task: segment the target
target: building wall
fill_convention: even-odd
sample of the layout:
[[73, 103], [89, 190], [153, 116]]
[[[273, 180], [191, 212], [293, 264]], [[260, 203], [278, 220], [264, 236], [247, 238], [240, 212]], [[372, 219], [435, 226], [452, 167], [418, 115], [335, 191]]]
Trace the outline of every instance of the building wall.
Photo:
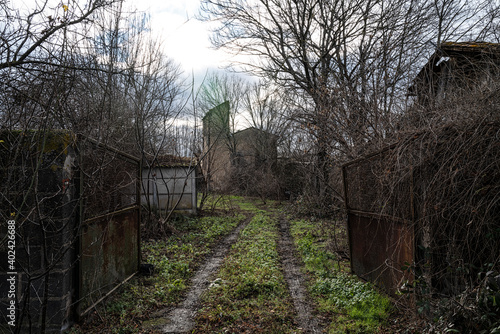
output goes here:
[[171, 167], [160, 167], [144, 169], [142, 173], [142, 191], [141, 200], [142, 204], [150, 206], [153, 210], [156, 209], [163, 211], [169, 211], [173, 209], [177, 212], [192, 214], [196, 214], [197, 208], [196, 170], [188, 166], [173, 166]]
[[254, 128], [248, 128], [234, 134], [236, 151], [236, 157], [242, 157], [244, 164], [252, 167], [257, 168], [262, 164], [270, 163], [271, 164], [275, 162], [277, 158], [277, 145], [275, 136], [261, 130]]
[[247, 189], [252, 183], [256, 170], [265, 171], [267, 176], [269, 168], [277, 162], [277, 151], [276, 136], [253, 127], [231, 134], [229, 123], [230, 119], [230, 104], [226, 101], [208, 112], [203, 119], [203, 158], [201, 162], [202, 171], [209, 191], [219, 191], [223, 192], [232, 191], [242, 188]]
[[[140, 221], [138, 195], [131, 195], [131, 188], [138, 190], [138, 173], [139, 161], [133, 159], [127, 164], [116, 150], [78, 141], [72, 133], [65, 131], [5, 131], [0, 134], [0, 240], [0, 333], [10, 333], [17, 329], [21, 333], [62, 333], [91, 305], [127, 278], [136, 273], [139, 266], [139, 231]], [[15, 246], [9, 237], [11, 229], [15, 229]], [[10, 256], [16, 259], [11, 262], [7, 261]], [[14, 327], [7, 324], [12, 320]]]
[[225, 176], [230, 172], [231, 162], [231, 154], [233, 143], [229, 125], [230, 107], [229, 102], [227, 101], [208, 111], [203, 120], [203, 158], [201, 162], [202, 172], [209, 190], [224, 191], [224, 182]]
[[[22, 332], [37, 332], [41, 331], [42, 323], [46, 323], [46, 332], [61, 332], [70, 325], [74, 317], [71, 306], [76, 302], [75, 279], [76, 247], [78, 220], [78, 197], [74, 171], [77, 156], [72, 135], [67, 132], [46, 132], [45, 137], [39, 132], [4, 132], [0, 134], [1, 143], [0, 148], [1, 162], [0, 169], [1, 197], [0, 260], [0, 332], [10, 332], [20, 327]], [[7, 221], [14, 221], [16, 235], [14, 249], [7, 241], [6, 235], [8, 231]], [[10, 263], [6, 261], [9, 255], [13, 255], [15, 249], [15, 261]], [[15, 326], [1, 326], [14, 320]], [[15, 306], [15, 310], [7, 310], [11, 304]], [[14, 284], [5, 284], [9, 278]]]
[[238, 190], [250, 194], [254, 194], [257, 181], [267, 182], [260, 179], [269, 177], [277, 160], [277, 150], [276, 137], [264, 131], [254, 128], [249, 128], [244, 130], [237, 132], [230, 136], [230, 141], [222, 141], [213, 146], [210, 151], [206, 153], [208, 157], [206, 164], [210, 164], [203, 171], [208, 174], [209, 189], [224, 192]]

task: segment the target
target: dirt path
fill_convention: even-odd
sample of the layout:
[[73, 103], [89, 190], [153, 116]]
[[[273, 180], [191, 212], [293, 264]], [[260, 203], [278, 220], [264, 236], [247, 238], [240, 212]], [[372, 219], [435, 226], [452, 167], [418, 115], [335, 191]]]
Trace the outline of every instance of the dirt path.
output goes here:
[[296, 257], [296, 253], [290, 232], [289, 222], [285, 218], [281, 217], [280, 220], [280, 238], [278, 242], [278, 251], [280, 255], [283, 268], [283, 273], [288, 285], [289, 292], [292, 297], [297, 314], [297, 322], [303, 333], [320, 333], [324, 332], [319, 323], [312, 313], [312, 308], [307, 299], [307, 292], [305, 288], [305, 279], [300, 270], [300, 266]]
[[188, 292], [184, 301], [180, 306], [172, 310], [165, 315], [167, 321], [166, 325], [161, 328], [161, 331], [165, 333], [183, 333], [190, 332], [193, 328], [195, 324], [194, 319], [199, 306], [199, 300], [201, 295], [209, 286], [209, 278], [217, 271], [230, 247], [236, 240], [241, 230], [250, 222], [250, 218], [243, 222], [217, 246], [213, 253], [198, 270], [191, 282], [191, 287]]

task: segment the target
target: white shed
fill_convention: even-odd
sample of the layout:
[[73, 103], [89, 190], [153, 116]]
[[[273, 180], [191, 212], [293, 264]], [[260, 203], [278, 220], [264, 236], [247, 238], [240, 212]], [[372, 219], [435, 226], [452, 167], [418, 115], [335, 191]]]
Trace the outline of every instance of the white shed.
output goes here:
[[143, 168], [142, 175], [142, 194], [141, 198], [142, 204], [153, 210], [158, 210], [164, 212], [168, 212], [172, 210], [179, 213], [192, 214], [196, 214], [197, 210], [196, 168], [196, 164], [192, 160], [184, 158], [168, 156], [158, 158], [148, 167]]

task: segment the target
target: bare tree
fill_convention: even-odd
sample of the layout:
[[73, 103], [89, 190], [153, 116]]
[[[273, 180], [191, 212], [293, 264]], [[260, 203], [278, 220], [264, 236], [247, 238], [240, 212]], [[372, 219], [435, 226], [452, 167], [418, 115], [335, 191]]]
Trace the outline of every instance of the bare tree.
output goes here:
[[[18, 290], [20, 312], [15, 332], [37, 331], [42, 332], [51, 328], [50, 319], [69, 315], [68, 304], [78, 302], [70, 286], [65, 285], [62, 292], [66, 298], [63, 306], [51, 306], [49, 293], [61, 278], [72, 280], [77, 259], [75, 251], [81, 227], [79, 217], [83, 219], [100, 211], [82, 205], [97, 197], [99, 209], [116, 208], [130, 200], [137, 179], [133, 163], [123, 163], [116, 168], [117, 174], [109, 173], [116, 164], [113, 151], [97, 150], [91, 155], [97, 159], [80, 166], [81, 185], [77, 177], [62, 180], [66, 172], [73, 169], [72, 153], [73, 137], [61, 151], [70, 153], [63, 173], [61, 160], [65, 153], [58, 152], [53, 140], [54, 129], [65, 129], [82, 136], [96, 139], [99, 147], [114, 146], [134, 155], [160, 150], [155, 140], [166, 133], [166, 126], [177, 113], [177, 103], [182, 90], [179, 69], [159, 51], [160, 45], [149, 37], [147, 26], [133, 23], [134, 16], [125, 13], [120, 1], [75, 1], [53, 7], [49, 1], [34, 1], [32, 11], [7, 2], [0, 2], [0, 18], [3, 23], [0, 32], [0, 76], [3, 86], [0, 95], [0, 126], [2, 137], [2, 186], [0, 192], [2, 222], [6, 221], [12, 213], [16, 214], [18, 233], [18, 254], [31, 254], [35, 246], [41, 258], [38, 262], [31, 257], [23, 258], [19, 255], [19, 271], [23, 278], [22, 290]], [[2, 224], [0, 247], [3, 252], [6, 241]], [[47, 158], [46, 152], [57, 152]]]
[[[197, 97], [196, 108], [202, 112], [203, 136], [203, 169], [204, 177], [209, 188], [214, 185], [217, 188], [225, 188], [221, 176], [229, 167], [227, 163], [232, 163], [236, 152], [236, 143], [233, 134], [237, 127], [239, 119], [238, 115], [241, 111], [245, 94], [248, 88], [248, 83], [242, 78], [235, 75], [213, 73], [209, 75], [204, 82]], [[216, 179], [220, 181], [213, 181]]]
[[[344, 153], [352, 153], [353, 146], [367, 140], [369, 131], [368, 105], [377, 103], [370, 100], [369, 86], [376, 78], [372, 75], [375, 56], [385, 36], [378, 31], [382, 22], [389, 25], [395, 5], [385, 9], [382, 3], [369, 1], [261, 1], [251, 4], [234, 1], [203, 1], [203, 7], [208, 19], [218, 19], [222, 23], [213, 36], [213, 44], [218, 47], [225, 47], [235, 52], [261, 57], [248, 66], [259, 74], [265, 76], [290, 89], [303, 91], [305, 100], [309, 106], [296, 115], [315, 137], [317, 162], [322, 181], [317, 184], [328, 184], [329, 157], [333, 148]], [[401, 21], [394, 19], [394, 23], [383, 30], [394, 29], [393, 35], [399, 35], [395, 25]], [[326, 187], [320, 187], [320, 193], [326, 192]], [[381, 134], [371, 131], [375, 135]]]
[[250, 125], [260, 130], [265, 131], [280, 137], [288, 126], [289, 118], [289, 113], [287, 109], [287, 95], [277, 87], [271, 87], [267, 84], [263, 82], [258, 82], [253, 84], [252, 84], [245, 95], [243, 112], [242, 114]]
[[499, 11], [489, 0], [477, 3], [446, 1], [422, 2], [418, 1], [382, 0], [331, 1], [315, 0], [263, 0], [248, 2], [233, 0], [203, 0], [202, 5], [202, 19], [220, 22], [212, 36], [213, 45], [247, 57], [240, 64], [240, 68], [265, 77], [286, 88], [294, 90], [303, 102], [297, 110], [295, 119], [308, 129], [315, 142], [318, 193], [324, 199], [329, 187], [329, 166], [341, 156], [351, 158], [358, 156], [368, 147], [384, 141], [394, 131], [393, 126], [397, 117], [403, 113], [407, 102], [406, 89], [426, 57], [433, 49], [432, 43], [447, 38], [485, 38], [491, 31], [491, 25], [484, 22], [483, 18], [488, 18], [488, 22], [495, 22]]
[[220, 121], [226, 123], [230, 132], [234, 132], [238, 124], [238, 120], [237, 116], [241, 109], [248, 86], [248, 82], [244, 78], [234, 74], [222, 73], [210, 73], [204, 81], [197, 98], [197, 108], [201, 111], [203, 116], [210, 110], [227, 101], [229, 102], [229, 118]]
[[71, 2], [67, 4], [60, 3], [54, 7], [48, 0], [34, 2], [31, 8], [18, 7], [6, 1], [0, 3], [1, 15], [4, 19], [1, 31], [2, 41], [0, 47], [0, 69], [18, 67], [31, 64], [61, 65], [61, 58], [60, 47], [67, 44], [66, 36], [69, 32], [76, 35], [82, 40], [88, 37], [86, 26], [91, 20], [95, 19], [95, 15], [100, 9], [108, 8], [115, 3], [122, 2], [118, 0], [91, 0], [84, 2]]

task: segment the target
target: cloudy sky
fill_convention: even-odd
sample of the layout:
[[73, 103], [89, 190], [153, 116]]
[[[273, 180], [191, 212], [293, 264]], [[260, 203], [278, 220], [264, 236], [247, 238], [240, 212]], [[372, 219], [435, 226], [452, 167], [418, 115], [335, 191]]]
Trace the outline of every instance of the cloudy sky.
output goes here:
[[169, 57], [180, 63], [186, 74], [194, 73], [197, 77], [201, 76], [209, 69], [214, 69], [223, 66], [228, 57], [221, 51], [217, 51], [210, 48], [209, 35], [209, 23], [197, 21], [195, 17], [199, 11], [200, 0], [127, 0], [141, 11], [145, 11], [150, 13], [151, 17], [153, 33], [159, 35], [164, 42], [165, 52]]

